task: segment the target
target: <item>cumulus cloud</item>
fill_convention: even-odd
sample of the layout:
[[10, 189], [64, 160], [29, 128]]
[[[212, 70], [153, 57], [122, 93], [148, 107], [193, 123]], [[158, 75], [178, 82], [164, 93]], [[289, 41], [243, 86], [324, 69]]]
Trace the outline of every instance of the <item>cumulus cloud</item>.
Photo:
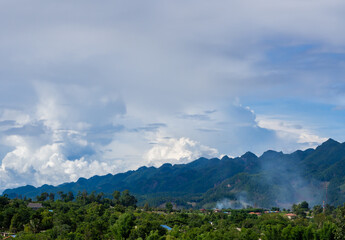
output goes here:
[[[86, 90], [81, 86], [77, 87], [69, 85], [60, 86], [56, 84], [39, 83], [35, 82], [38, 99], [35, 110], [26, 114], [22, 111], [4, 110], [1, 115], [1, 119], [7, 119], [2, 122], [1, 143], [14, 149], [5, 153], [1, 163], [1, 178], [4, 179], [1, 188], [29, 184], [37, 185], [42, 184], [56, 184], [66, 181], [76, 181], [80, 176], [90, 177], [96, 174], [104, 174], [115, 171], [115, 164], [92, 158], [98, 154], [98, 145], [111, 141], [113, 133], [122, 129], [112, 124], [113, 118], [125, 112], [123, 104], [112, 96], [108, 98], [101, 94], [95, 94], [98, 89]], [[103, 127], [107, 130], [99, 133], [95, 132]]]
[[[114, 173], [136, 168], [146, 164], [158, 166], [164, 162], [184, 163], [200, 156], [212, 156], [226, 154], [237, 156], [249, 150], [259, 154], [269, 148], [277, 150], [314, 146], [336, 130], [316, 130], [303, 121], [296, 123], [298, 117], [292, 110], [289, 121], [267, 118], [272, 102], [283, 97], [326, 104], [330, 109], [343, 107], [345, 39], [343, 28], [345, 3], [341, 0], [321, 1], [289, 1], [284, 3], [272, 0], [258, 1], [178, 1], [170, 2], [148, 1], [106, 1], [101, 4], [89, 0], [52, 2], [37, 0], [28, 3], [9, 0], [1, 2], [0, 13], [0, 53], [0, 189], [26, 184], [59, 183], [97, 174]], [[322, 126], [331, 119], [340, 117], [329, 110], [325, 121], [317, 123]], [[257, 115], [255, 111], [259, 101], [266, 107]], [[276, 109], [278, 115], [285, 110]]]
[[[53, 140], [57, 133], [45, 137], [46, 141], [39, 142], [39, 136], [33, 137], [29, 137], [16, 135], [12, 135], [5, 137], [4, 141], [15, 149], [6, 154], [2, 160], [1, 167], [2, 171], [0, 173], [2, 179], [7, 179], [1, 187], [12, 187], [27, 184], [39, 185], [46, 184], [56, 184], [65, 181], [76, 181], [80, 176], [89, 177], [98, 174], [105, 174], [114, 170], [114, 166], [110, 165], [105, 162], [100, 162], [89, 157], [87, 148], [88, 143], [68, 134], [60, 137], [62, 141], [58, 142]], [[74, 153], [84, 155], [77, 159], [73, 155]]]
[[206, 158], [218, 157], [218, 153], [217, 149], [211, 148], [207, 146], [202, 145], [199, 143], [187, 138], [183, 137], [178, 139], [172, 138], [164, 138], [158, 139], [154, 146], [147, 152], [145, 158], [147, 159], [148, 165], [158, 167], [163, 164], [168, 162], [169, 163], [176, 164], [187, 163], [200, 157], [208, 157]]

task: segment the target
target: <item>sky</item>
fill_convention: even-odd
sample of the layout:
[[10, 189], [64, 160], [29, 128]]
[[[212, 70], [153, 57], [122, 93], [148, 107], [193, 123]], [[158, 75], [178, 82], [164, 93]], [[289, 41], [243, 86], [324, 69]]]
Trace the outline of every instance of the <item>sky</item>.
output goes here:
[[36, 186], [75, 181], [79, 178], [134, 170], [141, 166], [158, 166], [167, 162], [174, 164], [187, 163], [201, 157], [239, 156], [249, 151], [259, 155], [269, 149], [287, 153], [316, 146], [330, 138], [341, 142], [345, 141], [345, 2], [341, 0], [290, 0], [286, 1], [268, 0], [223, 0], [215, 1], [195, 0], [181, 1], [136, 0], [130, 1], [106, 0], [101, 2], [87, 0], [33, 1], [0, 0], [0, 190], [29, 184]]

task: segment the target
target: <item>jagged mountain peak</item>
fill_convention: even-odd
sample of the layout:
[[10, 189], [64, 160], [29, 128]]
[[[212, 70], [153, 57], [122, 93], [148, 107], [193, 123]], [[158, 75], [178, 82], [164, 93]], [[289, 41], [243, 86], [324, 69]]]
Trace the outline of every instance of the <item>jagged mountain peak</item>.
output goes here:
[[269, 150], [265, 152], [260, 156], [261, 159], [270, 158], [274, 158], [283, 156], [285, 154], [282, 151], [278, 152], [273, 150]]
[[341, 145], [339, 142], [334, 140], [335, 139], [329, 138], [328, 140], [323, 143], [318, 147], [316, 148], [322, 148], [335, 147]]
[[247, 152], [241, 156], [241, 158], [252, 159], [257, 159], [258, 157], [253, 153], [249, 151]]

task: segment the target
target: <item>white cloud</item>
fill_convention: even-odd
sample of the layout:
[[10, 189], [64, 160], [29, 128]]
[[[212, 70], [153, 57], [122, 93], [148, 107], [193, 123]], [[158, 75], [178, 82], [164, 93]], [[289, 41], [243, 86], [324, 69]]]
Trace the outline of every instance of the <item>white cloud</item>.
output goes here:
[[[344, 74], [343, 59], [345, 34], [343, 28], [345, 3], [341, 0], [293, 1], [203, 1], [106, 1], [102, 4], [87, 0], [55, 2], [39, 0], [25, 3], [11, 0], [1, 2], [0, 13], [0, 27], [2, 31], [0, 39], [0, 158], [0, 189], [21, 184], [59, 183], [74, 180], [78, 177], [109, 172], [116, 173], [148, 164], [158, 165], [165, 161], [176, 163], [190, 161], [200, 156], [212, 156], [216, 154], [240, 155], [249, 150], [259, 154], [269, 148], [281, 150], [286, 146], [290, 149], [317, 143], [323, 140], [315, 129], [295, 128], [290, 121], [258, 117], [252, 109], [233, 102], [236, 96], [246, 100], [249, 106], [260, 100], [271, 102], [281, 98], [295, 98], [301, 100], [343, 105]], [[300, 51], [305, 45], [311, 45], [312, 49]], [[340, 54], [332, 58], [327, 55]]]
[[158, 138], [155, 144], [145, 155], [147, 161], [149, 166], [153, 166], [158, 167], [165, 163], [179, 164], [186, 163], [190, 162], [200, 157], [212, 158], [213, 157], [218, 157], [219, 154], [217, 150], [201, 144], [188, 138], [183, 137], [178, 139], [172, 138]]
[[[3, 124], [4, 129], [0, 134], [2, 144], [13, 148], [2, 158], [0, 177], [5, 180], [1, 182], [0, 189], [28, 184], [38, 185], [45, 184], [57, 184], [68, 181], [74, 181], [81, 177], [90, 177], [97, 174], [103, 175], [110, 172], [114, 172], [116, 168], [112, 162], [100, 161], [91, 157], [97, 155], [97, 142], [92, 136], [100, 136], [111, 139], [113, 117], [123, 113], [123, 106], [117, 102], [98, 94], [87, 96], [85, 95], [95, 93], [95, 89], [86, 91], [79, 87], [71, 95], [70, 90], [75, 86], [63, 85], [37, 84], [38, 101], [35, 112], [4, 110], [0, 117], [7, 124]], [[97, 135], [94, 131], [109, 123], [105, 130], [111, 132]], [[39, 130], [28, 133], [28, 126], [34, 126]], [[88, 116], [89, 113], [96, 114]], [[97, 120], [98, 115], [101, 119]]]
[[[275, 138], [271, 132], [261, 129], [256, 124], [254, 111], [237, 103], [228, 105], [224, 109], [216, 110], [207, 110], [207, 108], [190, 108], [187, 112], [164, 116], [156, 115], [135, 115], [130, 108], [127, 115], [123, 112], [113, 111], [114, 115], [107, 113], [98, 115], [102, 120], [98, 122], [92, 119], [84, 118], [88, 112], [93, 113], [93, 108], [88, 110], [71, 108], [76, 100], [66, 95], [62, 102], [57, 94], [54, 90], [52, 93], [46, 92], [45, 96], [46, 102], [42, 100], [37, 103], [37, 113], [31, 116], [33, 122], [40, 121], [44, 123], [36, 126], [42, 130], [28, 135], [15, 131], [7, 131], [1, 143], [13, 147], [2, 159], [0, 176], [5, 179], [1, 188], [6, 188], [26, 184], [31, 184], [37, 186], [45, 183], [54, 184], [76, 180], [80, 177], [90, 177], [96, 174], [116, 173], [137, 168], [144, 165], [159, 166], [166, 162], [174, 164], [181, 163], [187, 163], [201, 157], [217, 157], [225, 153], [233, 155], [239, 155], [247, 151], [249, 146], [264, 138], [273, 142]], [[124, 127], [113, 130], [112, 124], [118, 124]], [[112, 122], [103, 129], [102, 124]], [[261, 147], [265, 150], [267, 141]], [[257, 143], [254, 149], [260, 149]], [[69, 114], [74, 114], [68, 119]], [[62, 104], [68, 101], [68, 105]], [[101, 107], [103, 103], [98, 103]], [[100, 129], [101, 133], [96, 133]]]
[[2, 183], [1, 187], [5, 188], [29, 184], [37, 185], [48, 184], [58, 184], [67, 181], [75, 181], [80, 177], [90, 177], [97, 174], [103, 175], [109, 172], [114, 171], [114, 167], [108, 163], [90, 159], [86, 156], [78, 159], [68, 159], [64, 152], [71, 154], [71, 150], [65, 152], [69, 144], [74, 144], [74, 147], [84, 147], [85, 143], [75, 142], [71, 139], [65, 138], [59, 143], [46, 144], [38, 146], [34, 146], [31, 142], [37, 140], [34, 138], [25, 139], [25, 137], [15, 136], [10, 136], [6, 139], [9, 144], [15, 146], [15, 149], [7, 154], [2, 160], [1, 166], [0, 177], [9, 180]]
[[29, 114], [23, 112], [18, 110], [14, 109], [5, 108], [0, 110], [0, 121], [12, 121], [20, 126], [21, 125], [23, 125], [29, 123], [31, 119]]
[[258, 125], [263, 128], [270, 129], [276, 132], [280, 139], [290, 142], [290, 144], [281, 149], [288, 152], [295, 151], [299, 147], [304, 149], [312, 147], [316, 147], [327, 140], [327, 138], [321, 137], [316, 134], [310, 129], [307, 128], [303, 122], [300, 122], [287, 119], [283, 116], [263, 116], [261, 115], [257, 117]]

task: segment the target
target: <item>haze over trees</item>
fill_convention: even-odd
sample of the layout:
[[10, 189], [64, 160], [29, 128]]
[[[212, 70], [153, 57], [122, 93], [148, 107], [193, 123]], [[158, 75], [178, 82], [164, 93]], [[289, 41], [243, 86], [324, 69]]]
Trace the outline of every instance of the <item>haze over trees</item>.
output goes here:
[[158, 209], [150, 207], [147, 203], [143, 208], [135, 206], [136, 200], [128, 191], [121, 192], [115, 191], [112, 198], [104, 197], [104, 194], [86, 193], [81, 193], [73, 200], [67, 198], [54, 200], [46, 199], [35, 204], [42, 205], [34, 210], [29, 204], [31, 200], [10, 199], [5, 196], [0, 196], [0, 231], [7, 235], [16, 234], [16, 239], [35, 240], [64, 239], [73, 240], [96, 239], [163, 239], [198, 239], [202, 240], [245, 239], [283, 240], [298, 239], [304, 240], [327, 239], [345, 239], [345, 205], [335, 208], [327, 205], [325, 211], [320, 210], [320, 205], [310, 209], [308, 202], [302, 202], [294, 205], [292, 211], [284, 210], [279, 212], [277, 207], [270, 210], [249, 208], [238, 210], [228, 209], [220, 211], [210, 210], [194, 210], [190, 209], [172, 210], [172, 203], [167, 203], [165, 208]]

